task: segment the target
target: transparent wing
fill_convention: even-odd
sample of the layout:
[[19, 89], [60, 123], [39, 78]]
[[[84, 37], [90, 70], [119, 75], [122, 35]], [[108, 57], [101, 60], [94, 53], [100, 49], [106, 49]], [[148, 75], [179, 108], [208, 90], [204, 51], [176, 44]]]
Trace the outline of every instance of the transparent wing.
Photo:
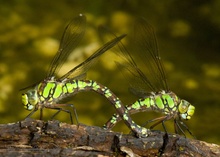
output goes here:
[[149, 87], [151, 87], [150, 89], [154, 89], [153, 88], [151, 84], [149, 84], [149, 81], [144, 74], [135, 64], [130, 64], [133, 62], [129, 62], [122, 64], [116, 62], [117, 67], [118, 67], [124, 76], [128, 81], [130, 86], [129, 89], [132, 93], [140, 97], [146, 97], [150, 93]]
[[88, 58], [83, 62], [78, 65], [72, 69], [67, 73], [60, 78], [61, 80], [67, 78], [79, 78], [81, 76], [85, 76], [85, 75], [87, 71], [91, 66], [94, 62], [96, 62], [101, 55], [114, 46], [119, 42], [120, 42], [120, 40], [124, 38], [127, 35], [122, 35], [120, 36], [115, 38], [105, 44], [94, 53]]
[[[117, 66], [128, 81], [130, 85], [130, 90], [136, 95], [140, 97], [144, 97], [148, 96], [152, 92], [157, 92], [161, 90], [169, 91], [168, 87], [164, 69], [159, 53], [158, 46], [155, 33], [153, 27], [144, 19], [140, 17], [135, 23], [133, 34], [127, 36], [128, 41], [126, 47], [120, 42], [117, 47], [113, 47], [116, 54], [121, 56], [125, 62], [121, 63], [116, 62]], [[103, 32], [107, 33], [107, 36], [116, 36], [111, 31], [104, 27], [102, 27], [99, 29]]]
[[58, 51], [52, 61], [50, 65], [49, 72], [48, 70], [47, 77], [55, 76], [54, 75], [56, 72], [57, 74], [63, 64], [66, 60], [70, 53], [76, 48], [83, 37], [85, 32], [86, 26], [86, 18], [84, 15], [80, 14], [71, 21], [70, 22], [65, 29], [63, 35], [61, 39], [60, 45]]
[[[151, 90], [156, 92], [160, 90], [164, 90], [168, 91], [169, 89], [165, 73], [164, 67], [161, 60], [159, 53], [158, 45], [154, 29], [153, 28], [145, 19], [141, 18], [140, 17], [135, 24], [133, 38], [129, 41], [134, 44], [133, 48], [132, 49], [132, 53], [137, 59], [137, 63], [144, 73], [145, 77], [139, 75], [143, 78], [141, 80], [145, 82], [145, 86], [146, 84]], [[136, 71], [140, 73], [137, 67], [135, 67]]]

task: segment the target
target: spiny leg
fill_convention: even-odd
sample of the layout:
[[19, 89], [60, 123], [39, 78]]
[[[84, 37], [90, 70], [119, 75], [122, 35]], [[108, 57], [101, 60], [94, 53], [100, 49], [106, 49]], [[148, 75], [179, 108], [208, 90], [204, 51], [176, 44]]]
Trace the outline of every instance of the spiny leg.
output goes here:
[[59, 111], [63, 111], [69, 114], [70, 116], [71, 124], [73, 124], [72, 115], [70, 111], [68, 110], [67, 110], [60, 108], [51, 108], [49, 109], [59, 110], [50, 118], [53, 119], [54, 119], [55, 115], [56, 116], [61, 112]]
[[180, 121], [180, 124], [188, 131], [191, 136], [193, 136], [193, 138], [195, 138], [196, 140], [196, 138], [193, 134], [189, 129], [188, 127], [184, 122]]
[[196, 138], [193, 134], [189, 129], [187, 125], [183, 122], [181, 120], [175, 119], [174, 118], [175, 132], [178, 133], [178, 128], [180, 130], [182, 134], [186, 137], [186, 136], [184, 132], [180, 125], [182, 125], [189, 133], [195, 140]]
[[70, 116], [71, 123], [73, 124], [73, 122], [72, 113], [68, 110], [66, 110], [60, 107], [72, 107], [75, 115], [77, 125], [78, 123], [79, 125], [78, 116], [76, 110], [74, 106], [75, 105], [69, 104], [55, 104], [51, 107], [52, 106], [47, 106], [46, 108], [57, 110], [58, 110], [51, 118], [51, 119], [55, 119], [53, 118], [58, 115], [60, 112], [61, 111], [68, 113]]
[[169, 115], [157, 118], [158, 119], [162, 119], [160, 120], [149, 128], [152, 129], [159, 124], [162, 123], [163, 128], [165, 131], [165, 132], [167, 135], [168, 137], [168, 133], [165, 125], [164, 122], [171, 119], [173, 117], [171, 116], [167, 116]]
[[163, 121], [166, 117], [167, 116], [161, 116], [163, 117], [159, 117], [154, 119], [149, 120], [142, 125], [142, 126], [146, 126], [148, 123], [152, 123], [153, 122], [158, 121], [158, 122], [151, 126], [150, 129], [152, 129]]
[[174, 119], [174, 125], [175, 133], [178, 134], [179, 134], [179, 126], [180, 128], [179, 124], [178, 124], [176, 119]]
[[141, 126], [145, 126], [149, 123], [151, 123], [156, 121], [158, 121], [149, 128], [152, 129], [158, 125], [158, 124], [162, 123], [163, 129], [164, 127], [165, 135], [168, 139], [168, 135], [166, 127], [164, 123], [166, 121], [172, 118], [173, 117], [167, 116], [161, 116], [163, 117], [159, 117], [154, 119], [148, 120], [147, 123], [146, 121], [144, 125]]
[[150, 129], [152, 129], [158, 125], [158, 124], [162, 123], [163, 128], [166, 134], [167, 134], [167, 130], [165, 125], [164, 122], [172, 118], [169, 116], [163, 116], [161, 117], [157, 117], [159, 118], [152, 119], [146, 122], [145, 122], [144, 126], [145, 126], [149, 123], [157, 121], [156, 123], [151, 126], [150, 125]]
[[175, 131], [176, 134], [179, 134], [179, 131], [177, 130], [181, 130], [180, 131], [184, 136], [186, 139], [186, 135], [178, 122], [178, 120], [176, 119], [174, 119]]

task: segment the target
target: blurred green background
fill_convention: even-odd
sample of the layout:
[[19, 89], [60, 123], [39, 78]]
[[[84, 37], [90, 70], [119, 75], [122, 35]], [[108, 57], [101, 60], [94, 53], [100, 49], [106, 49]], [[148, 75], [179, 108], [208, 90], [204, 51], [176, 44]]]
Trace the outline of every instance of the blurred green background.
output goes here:
[[[97, 49], [101, 44], [98, 39], [97, 28], [98, 24], [103, 24], [107, 26], [117, 33], [123, 33], [132, 22], [136, 18], [141, 16], [146, 18], [154, 27], [156, 31], [159, 44], [160, 52], [164, 62], [170, 88], [181, 97], [192, 103], [196, 108], [195, 114], [191, 120], [186, 123], [199, 140], [220, 144], [220, 125], [219, 121], [220, 109], [220, 46], [219, 42], [220, 30], [220, 1], [216, 0], [208, 1], [194, 1], [186, 0], [181, 2], [173, 0], [159, 1], [147, 0], [149, 1], [133, 0], [103, 1], [99, 0], [93, 1], [87, 1], [83, 0], [77, 1], [66, 0], [60, 1], [51, 1], [47, 0], [41, 1], [15, 0], [0, 2], [0, 19], [1, 23], [0, 28], [0, 123], [10, 123], [19, 121], [24, 119], [29, 112], [23, 109], [21, 102], [21, 93], [20, 89], [28, 86], [44, 78], [49, 65], [58, 48], [60, 39], [66, 24], [74, 17], [81, 13], [86, 14], [88, 23], [87, 33], [82, 43], [77, 50], [64, 65], [58, 76], [60, 76], [82, 61]], [[118, 59], [111, 53], [106, 53], [101, 57], [99, 62], [89, 70], [87, 78], [95, 80], [110, 88], [125, 104], [133, 103], [137, 98], [128, 91], [128, 84], [116, 67], [113, 61]], [[92, 92], [78, 93], [73, 99], [72, 102], [76, 107], [80, 122], [86, 124], [91, 125], [102, 126], [110, 117], [115, 111], [109, 102], [101, 96]], [[145, 113], [134, 116], [134, 119], [140, 124], [154, 117], [161, 115], [157, 113]], [[69, 116], [65, 113], [61, 113], [55, 118], [63, 122], [69, 122]], [[115, 129], [117, 131], [129, 132], [127, 128], [123, 123], [119, 123]], [[52, 116], [54, 111], [44, 110], [45, 120]], [[173, 126], [171, 122], [166, 122], [169, 132], [173, 132]], [[39, 118], [39, 112], [31, 116], [34, 118]], [[161, 129], [160, 126], [155, 129]]]

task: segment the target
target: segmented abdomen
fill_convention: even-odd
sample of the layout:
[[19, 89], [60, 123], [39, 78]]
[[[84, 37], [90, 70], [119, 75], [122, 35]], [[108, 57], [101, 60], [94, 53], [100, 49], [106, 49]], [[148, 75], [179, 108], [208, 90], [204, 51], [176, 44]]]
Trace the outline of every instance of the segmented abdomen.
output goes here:
[[88, 90], [94, 91], [102, 95], [108, 99], [114, 107], [116, 109], [117, 113], [124, 121], [127, 126], [136, 133], [137, 136], [143, 136], [141, 135], [147, 136], [148, 134], [148, 129], [142, 127], [137, 125], [131, 118], [128, 112], [118, 97], [111, 91], [106, 87], [94, 81], [90, 80], [65, 80], [61, 82], [57, 81], [56, 80], [52, 78], [51, 80], [42, 82], [37, 86], [38, 90], [39, 104], [42, 105], [49, 106], [59, 102], [60, 101], [79, 92], [86, 91], [90, 91]]
[[[178, 108], [177, 108], [180, 101], [176, 94], [172, 92], [168, 92], [166, 93], [163, 91], [162, 91], [157, 94], [152, 94], [151, 96], [137, 100], [136, 102], [125, 107], [130, 114], [134, 114], [139, 112], [152, 111], [152, 110], [157, 111], [163, 113], [167, 115], [172, 115], [177, 114], [178, 110]], [[111, 118], [104, 126], [105, 129], [109, 129], [113, 128], [115, 124], [121, 120], [120, 116], [118, 114], [114, 114]]]

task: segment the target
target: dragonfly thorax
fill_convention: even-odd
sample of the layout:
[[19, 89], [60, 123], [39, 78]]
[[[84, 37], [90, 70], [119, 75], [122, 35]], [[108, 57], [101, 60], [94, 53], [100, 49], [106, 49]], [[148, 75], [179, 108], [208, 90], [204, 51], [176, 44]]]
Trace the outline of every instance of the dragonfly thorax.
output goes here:
[[32, 110], [34, 107], [38, 102], [37, 90], [33, 89], [28, 90], [25, 94], [24, 92], [22, 95], [22, 103], [24, 106], [24, 108], [28, 110]]
[[178, 107], [179, 114], [181, 118], [187, 120], [191, 119], [192, 115], [193, 116], [195, 109], [196, 108], [187, 101], [183, 99], [182, 99]]

